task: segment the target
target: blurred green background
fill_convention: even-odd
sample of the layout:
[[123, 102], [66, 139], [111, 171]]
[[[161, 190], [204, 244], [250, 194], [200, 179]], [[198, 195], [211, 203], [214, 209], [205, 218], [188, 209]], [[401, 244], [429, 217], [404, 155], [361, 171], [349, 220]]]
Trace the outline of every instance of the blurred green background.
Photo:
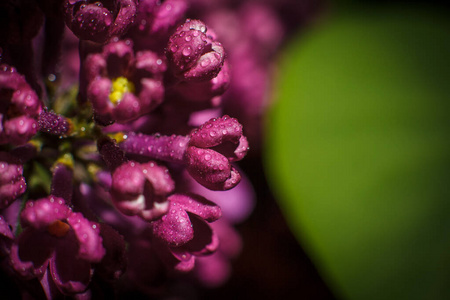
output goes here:
[[351, 2], [344, 5], [333, 3], [329, 13], [311, 30], [290, 42], [280, 59], [280, 66], [274, 105], [267, 117], [266, 131], [267, 137], [264, 156], [266, 172], [272, 189], [293, 231], [336, 296], [343, 299], [450, 299], [450, 185], [449, 178], [450, 156], [450, 22], [447, 8], [436, 4], [367, 2]]

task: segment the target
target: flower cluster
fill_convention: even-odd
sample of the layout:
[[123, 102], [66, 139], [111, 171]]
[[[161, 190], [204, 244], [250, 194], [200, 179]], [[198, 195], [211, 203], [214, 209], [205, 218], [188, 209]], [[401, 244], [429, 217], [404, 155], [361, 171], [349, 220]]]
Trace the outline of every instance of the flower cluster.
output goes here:
[[[171, 283], [188, 275], [209, 286], [219, 285], [230, 275], [230, 260], [240, 252], [241, 240], [232, 225], [247, 218], [253, 205], [252, 186], [237, 164], [248, 152], [247, 130], [236, 117], [251, 125], [265, 107], [272, 58], [282, 39], [284, 28], [271, 4], [243, 5], [232, 11], [233, 1], [219, 1], [216, 6], [198, 0], [7, 0], [0, 4], [2, 29], [0, 40], [0, 267], [13, 279], [23, 296], [57, 298], [68, 296], [91, 298], [99, 294], [120, 293], [117, 289], [137, 290], [151, 295], [167, 290]], [[256, 134], [250, 131], [250, 143]]]

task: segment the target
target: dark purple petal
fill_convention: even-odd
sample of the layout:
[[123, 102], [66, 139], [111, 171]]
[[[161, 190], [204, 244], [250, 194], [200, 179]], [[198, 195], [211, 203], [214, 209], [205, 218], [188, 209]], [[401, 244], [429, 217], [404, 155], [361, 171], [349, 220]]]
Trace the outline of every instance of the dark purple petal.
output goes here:
[[0, 11], [2, 12], [2, 16], [0, 19], [0, 25], [2, 29], [0, 33], [0, 44], [22, 44], [32, 39], [39, 31], [42, 25], [44, 18], [42, 11], [40, 10], [35, 1], [31, 0], [13, 1], [6, 1], [4, 0], [0, 2]]
[[101, 235], [103, 239], [103, 245], [106, 251], [105, 255], [98, 266], [96, 268], [96, 272], [98, 272], [105, 278], [109, 280], [116, 280], [125, 272], [127, 265], [127, 253], [125, 247], [125, 242], [123, 236], [107, 224], [102, 223], [100, 226]]
[[188, 252], [194, 255], [198, 256], [210, 254], [217, 250], [219, 246], [219, 239], [217, 235], [213, 231], [209, 225], [202, 219], [192, 214], [189, 214], [190, 219], [194, 230], [194, 238], [182, 247], [188, 250]]
[[[113, 171], [117, 168], [123, 164], [127, 162], [124, 152], [120, 149], [115, 140], [108, 138], [102, 138], [97, 141], [97, 149], [106, 165], [109, 170]], [[104, 178], [110, 181], [110, 178]]]
[[51, 188], [51, 195], [64, 199], [66, 203], [70, 204], [72, 199], [73, 189], [73, 171], [72, 167], [68, 166], [63, 163], [57, 163], [53, 171], [52, 181]]
[[56, 221], [61, 220], [65, 220], [71, 213], [71, 209], [67, 206], [62, 198], [50, 196], [48, 198], [44, 198], [34, 201], [28, 201], [26, 205], [21, 214], [22, 226], [31, 226], [37, 229], [43, 229], [50, 225]]
[[41, 277], [44, 273], [48, 264], [48, 259], [53, 255], [56, 239], [43, 230], [35, 230], [32, 228], [26, 228], [16, 240], [11, 247], [10, 260], [11, 265], [16, 272], [21, 276], [27, 279], [35, 277]]
[[103, 48], [102, 54], [106, 61], [107, 76], [111, 79], [122, 76], [128, 77], [134, 62], [133, 44], [131, 40], [121, 40], [115, 39], [110, 43], [106, 44]]
[[208, 102], [207, 105], [210, 106], [217, 106], [221, 101], [212, 101], [212, 98], [222, 95], [228, 89], [230, 82], [230, 74], [229, 67], [226, 60], [218, 75], [210, 80], [204, 81], [182, 81], [177, 84], [175, 88], [178, 94], [185, 99], [196, 103], [201, 102]]
[[3, 259], [2, 258], [10, 253], [10, 250], [14, 237], [10, 226], [3, 217], [3, 216], [0, 215], [0, 259]]
[[26, 184], [25, 179], [22, 174], [23, 174], [23, 167], [17, 158], [5, 152], [0, 152], [0, 209], [8, 207], [11, 203], [25, 192], [26, 188]]
[[13, 234], [9, 225], [1, 215], [0, 216], [0, 239], [8, 239], [12, 240], [14, 238]]
[[150, 112], [162, 103], [164, 99], [164, 86], [162, 81], [150, 79], [151, 78], [142, 78], [140, 81], [140, 91], [138, 96], [139, 98], [139, 104], [141, 108], [141, 111], [139, 115], [145, 114]]
[[76, 238], [70, 235], [62, 241], [57, 244], [54, 254], [49, 261], [50, 272], [54, 282], [60, 291], [66, 294], [70, 294], [79, 293], [85, 291], [91, 279], [94, 270], [91, 267], [91, 263], [78, 256], [79, 250], [76, 244]]
[[72, 213], [67, 219], [68, 224], [72, 227], [79, 245], [79, 249], [77, 255], [79, 258], [84, 260], [88, 262], [98, 262], [102, 259], [105, 254], [105, 250], [102, 244], [102, 238], [100, 235], [100, 229], [98, 224], [90, 221], [83, 217], [82, 213]]

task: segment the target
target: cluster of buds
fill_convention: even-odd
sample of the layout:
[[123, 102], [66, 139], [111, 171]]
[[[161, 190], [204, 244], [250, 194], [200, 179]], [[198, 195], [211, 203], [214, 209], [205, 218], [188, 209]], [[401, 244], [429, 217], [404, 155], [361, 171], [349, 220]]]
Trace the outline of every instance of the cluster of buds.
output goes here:
[[23, 297], [57, 299], [68, 296], [88, 299], [100, 294], [121, 293], [117, 289], [136, 289], [147, 294], [167, 291], [170, 284], [190, 275], [208, 286], [217, 286], [229, 276], [231, 258], [237, 255], [242, 242], [232, 225], [243, 220], [251, 212], [253, 197], [252, 186], [236, 163], [246, 156], [249, 146], [244, 128], [235, 116], [250, 110], [260, 113], [266, 88], [269, 56], [281, 41], [281, 24], [268, 7], [257, 6], [243, 9], [234, 25], [242, 24], [242, 35], [225, 20], [234, 1], [221, 1], [217, 8], [198, 0], [6, 0], [0, 4], [2, 30], [0, 43], [0, 267], [15, 283], [14, 287]]

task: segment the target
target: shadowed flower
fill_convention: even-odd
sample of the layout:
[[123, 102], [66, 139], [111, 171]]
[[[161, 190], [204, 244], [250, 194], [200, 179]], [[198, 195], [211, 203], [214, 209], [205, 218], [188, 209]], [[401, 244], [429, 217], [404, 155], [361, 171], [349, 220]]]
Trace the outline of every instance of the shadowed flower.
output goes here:
[[41, 110], [41, 103], [38, 97], [28, 84], [23, 76], [18, 73], [15, 68], [4, 64], [0, 66], [0, 144], [10, 143], [16, 145], [20, 145], [25, 143], [34, 136], [37, 131], [37, 118]]
[[8, 153], [4, 152], [0, 152], [0, 209], [7, 208], [10, 204], [24, 193], [26, 189], [26, 184], [25, 179], [23, 176], [23, 167], [21, 163], [14, 157]]
[[95, 1], [87, 0], [64, 0], [64, 7], [67, 27], [72, 30], [74, 34], [82, 40], [89, 40], [100, 43], [104, 43], [114, 36], [122, 36], [129, 28], [133, 24], [136, 13], [138, 2], [137, 0], [99, 0]]
[[162, 50], [170, 34], [181, 21], [187, 9], [188, 4], [187, 4], [186, 0], [141, 0], [139, 5], [135, 22], [136, 25], [129, 31], [138, 46], [158, 50]]
[[99, 224], [90, 221], [84, 218], [81, 213], [73, 212], [64, 202], [62, 198], [50, 196], [36, 201], [28, 201], [21, 215], [21, 221], [24, 229], [11, 247], [10, 261], [14, 270], [24, 278], [42, 277], [48, 267], [54, 283], [62, 293], [67, 294], [79, 293], [85, 291], [93, 275], [93, 263], [99, 263], [105, 254], [105, 250], [102, 245], [102, 238], [100, 234]]

